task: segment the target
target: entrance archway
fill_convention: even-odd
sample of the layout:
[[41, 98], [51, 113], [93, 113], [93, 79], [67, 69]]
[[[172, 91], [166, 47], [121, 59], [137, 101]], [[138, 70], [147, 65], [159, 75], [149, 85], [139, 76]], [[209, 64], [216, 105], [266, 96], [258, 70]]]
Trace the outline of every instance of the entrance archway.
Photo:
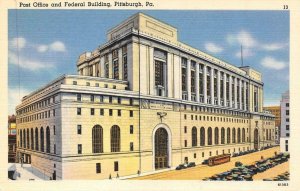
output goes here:
[[259, 146], [258, 147], [259, 140], [258, 129], [255, 129], [254, 132], [254, 149], [257, 150], [258, 150]]
[[168, 168], [169, 164], [168, 163], [169, 158], [168, 149], [168, 133], [166, 129], [161, 127], [162, 128], [158, 128], [155, 133], [155, 169], [159, 169]]

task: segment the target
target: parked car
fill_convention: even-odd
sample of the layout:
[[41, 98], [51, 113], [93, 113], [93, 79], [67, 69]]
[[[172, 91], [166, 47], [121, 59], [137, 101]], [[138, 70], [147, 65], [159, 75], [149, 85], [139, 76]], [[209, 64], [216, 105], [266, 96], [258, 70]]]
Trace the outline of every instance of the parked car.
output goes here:
[[196, 166], [195, 162], [192, 162], [188, 163], [187, 167], [189, 168], [190, 167], [195, 167]]
[[202, 164], [207, 165], [208, 163], [208, 159], [205, 159], [202, 163]]
[[176, 169], [177, 170], [179, 170], [187, 168], [184, 164], [181, 164], [177, 166]]

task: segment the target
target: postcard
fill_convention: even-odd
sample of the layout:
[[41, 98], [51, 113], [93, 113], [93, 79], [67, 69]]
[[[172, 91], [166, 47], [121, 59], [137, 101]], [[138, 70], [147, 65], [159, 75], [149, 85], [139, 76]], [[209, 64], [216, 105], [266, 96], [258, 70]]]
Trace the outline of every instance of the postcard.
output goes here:
[[299, 131], [295, 98], [299, 90], [297, 76], [299, 58], [296, 53], [299, 48], [299, 7], [299, 3], [292, 1], [241, 1], [227, 2], [219, 0], [210, 2], [196, 1], [180, 1], [168, 2], [154, 1], [37, 1], [21, 0], [0, 3], [5, 7], [2, 13], [3, 27], [1, 37], [3, 53], [1, 71], [2, 86], [1, 104], [4, 109], [1, 118], [4, 154], [1, 159], [2, 173], [0, 190], [87, 190], [91, 189], [132, 190], [138, 189], [179, 190], [185, 189], [194, 190], [296, 190], [299, 170], [297, 148]]

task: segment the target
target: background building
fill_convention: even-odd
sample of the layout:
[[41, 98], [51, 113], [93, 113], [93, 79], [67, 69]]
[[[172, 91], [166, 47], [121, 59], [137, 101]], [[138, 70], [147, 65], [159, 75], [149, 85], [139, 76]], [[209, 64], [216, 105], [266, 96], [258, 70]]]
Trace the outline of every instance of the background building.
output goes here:
[[194, 162], [198, 164], [209, 157], [226, 153], [234, 153], [252, 149], [260, 149], [266, 146], [274, 145], [275, 137], [275, 128], [274, 115], [263, 112], [263, 85], [261, 73], [247, 66], [238, 68], [178, 41], [176, 28], [139, 12], [108, 31], [107, 42], [92, 52], [86, 52], [79, 56], [77, 64], [78, 75], [63, 75], [47, 85], [24, 97], [21, 104], [17, 106], [18, 159], [22, 159], [54, 179], [106, 179], [110, 177], [128, 176], [170, 168], [174, 168], [179, 164], [186, 162]]
[[8, 162], [15, 162], [16, 152], [16, 119], [15, 115], [11, 115], [13, 116], [8, 116]]
[[290, 128], [290, 112], [289, 107], [290, 100], [289, 95], [289, 91], [287, 91], [282, 95], [282, 99], [280, 103], [281, 111], [281, 126], [280, 141], [281, 152], [289, 151], [289, 146]]
[[263, 107], [263, 109], [268, 111], [272, 113], [274, 116], [275, 114], [275, 138], [276, 144], [279, 144], [280, 142], [280, 137], [281, 121], [281, 107], [279, 106], [265, 106], [267, 107]]

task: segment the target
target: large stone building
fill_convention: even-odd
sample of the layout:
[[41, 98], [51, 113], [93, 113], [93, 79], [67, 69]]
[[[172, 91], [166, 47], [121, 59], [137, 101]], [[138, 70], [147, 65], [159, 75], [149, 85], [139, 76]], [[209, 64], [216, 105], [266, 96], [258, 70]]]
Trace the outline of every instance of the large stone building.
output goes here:
[[286, 91], [283, 95], [282, 93], [282, 98], [280, 103], [281, 111], [281, 122], [280, 145], [280, 149], [282, 152], [286, 152], [289, 151], [289, 146], [290, 128], [290, 109], [289, 111], [290, 105], [289, 107], [290, 100], [289, 95], [289, 91]]
[[12, 116], [8, 116], [8, 162], [15, 162], [16, 152], [16, 116], [14, 115], [10, 115]]
[[261, 74], [250, 67], [236, 67], [182, 43], [177, 38], [177, 29], [169, 25], [139, 12], [107, 32], [107, 42], [91, 52], [87, 52], [79, 56], [77, 64], [78, 75], [64, 75], [23, 98], [21, 104], [17, 106], [18, 148], [18, 156], [53, 179], [103, 179], [147, 173], [167, 168], [173, 169], [179, 164], [186, 162], [200, 163], [211, 156], [260, 148], [274, 144], [274, 116], [263, 112], [263, 84]]
[[265, 110], [271, 112], [271, 114], [275, 115], [275, 140], [276, 144], [279, 144], [280, 142], [280, 137], [281, 121], [281, 107], [279, 106], [266, 106], [262, 108]]

